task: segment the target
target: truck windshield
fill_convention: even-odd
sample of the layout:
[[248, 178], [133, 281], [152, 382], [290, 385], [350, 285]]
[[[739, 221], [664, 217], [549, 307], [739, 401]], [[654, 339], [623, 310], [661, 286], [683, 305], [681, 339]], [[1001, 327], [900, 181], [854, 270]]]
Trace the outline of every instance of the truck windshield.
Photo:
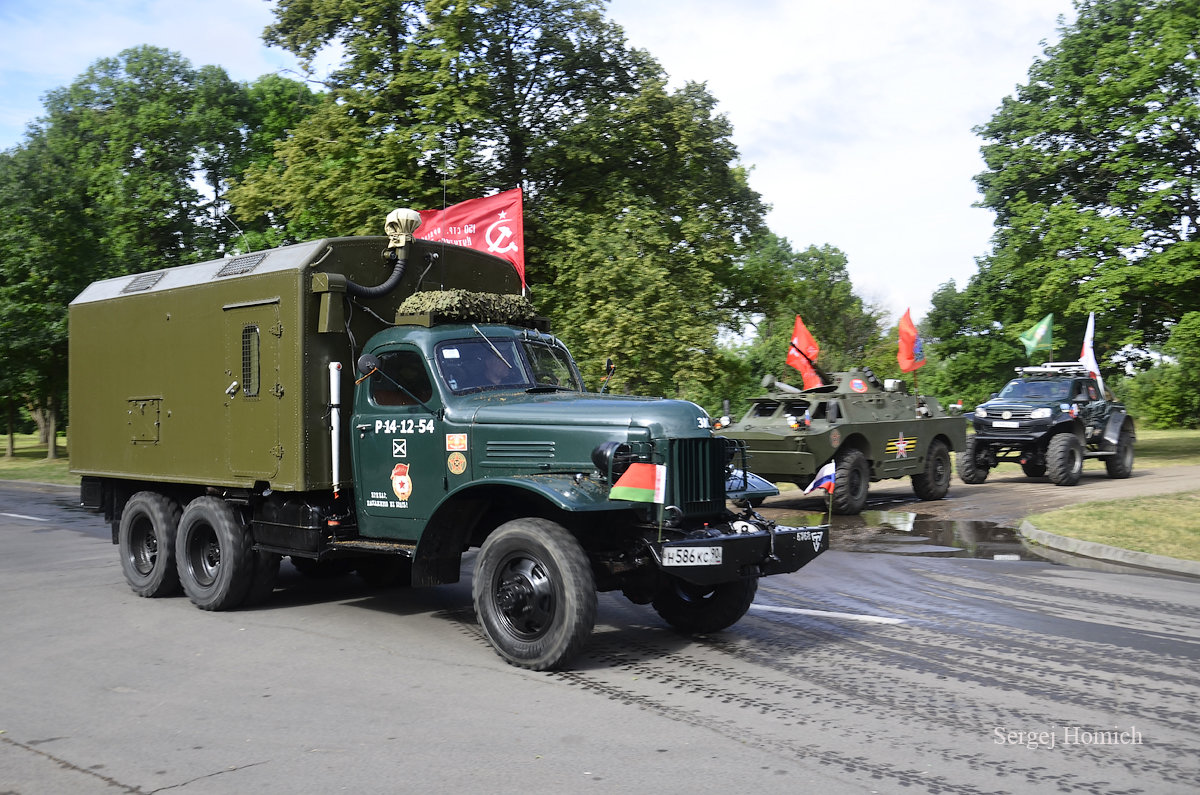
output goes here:
[[456, 393], [461, 393], [494, 389], [531, 389], [536, 387], [559, 388], [581, 392], [569, 355], [566, 351], [541, 343], [494, 337], [489, 339], [458, 340], [441, 344], [437, 349], [436, 358], [438, 369], [446, 384]]
[[1071, 398], [1072, 380], [1031, 380], [1015, 379], [1007, 384], [998, 397], [1008, 399], [1033, 400], [1057, 400], [1066, 401]]

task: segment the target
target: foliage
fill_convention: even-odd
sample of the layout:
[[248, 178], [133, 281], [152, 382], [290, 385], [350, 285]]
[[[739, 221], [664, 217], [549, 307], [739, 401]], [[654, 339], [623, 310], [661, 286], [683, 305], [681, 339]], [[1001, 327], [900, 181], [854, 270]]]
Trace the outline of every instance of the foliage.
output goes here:
[[979, 128], [987, 170], [977, 177], [984, 206], [995, 211], [997, 228], [992, 249], [958, 300], [940, 292], [930, 320], [948, 331], [938, 351], [967, 384], [999, 383], [1003, 369], [1027, 362], [1012, 340], [1044, 315], [1055, 312], [1054, 339], [1064, 341], [1059, 359], [1075, 360], [1089, 311], [1097, 313], [1095, 348], [1098, 360], [1119, 364], [1147, 356], [1146, 350], [1165, 343], [1172, 327], [1187, 313], [1200, 309], [1200, 244], [1196, 239], [1200, 197], [1200, 60], [1195, 49], [1200, 38], [1200, 18], [1194, 0], [1077, 0], [1077, 20], [1029, 71], [1029, 81], [1004, 101], [991, 120]]
[[1172, 330], [1164, 351], [1169, 358], [1160, 361], [1153, 367], [1123, 381], [1119, 387], [1119, 393], [1127, 403], [1130, 411], [1148, 426], [1158, 428], [1200, 428], [1200, 312], [1190, 312]]

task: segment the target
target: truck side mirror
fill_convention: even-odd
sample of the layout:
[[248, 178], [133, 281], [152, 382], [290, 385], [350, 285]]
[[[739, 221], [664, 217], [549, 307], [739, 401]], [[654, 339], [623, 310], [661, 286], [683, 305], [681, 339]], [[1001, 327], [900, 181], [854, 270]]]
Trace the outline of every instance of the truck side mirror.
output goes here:
[[381, 368], [381, 363], [378, 357], [373, 354], [365, 353], [358, 358], [356, 365], [358, 372], [362, 375], [367, 375]]

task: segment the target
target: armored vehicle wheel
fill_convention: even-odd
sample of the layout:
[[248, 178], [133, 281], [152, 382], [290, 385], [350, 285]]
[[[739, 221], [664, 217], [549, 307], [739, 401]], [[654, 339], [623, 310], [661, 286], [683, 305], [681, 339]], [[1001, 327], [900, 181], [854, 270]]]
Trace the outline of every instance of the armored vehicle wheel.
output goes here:
[[123, 509], [118, 531], [118, 544], [123, 573], [132, 590], [142, 597], [162, 597], [178, 593], [180, 589], [174, 554], [176, 534], [182, 511], [174, 500], [154, 492], [138, 492], [130, 498]]
[[1122, 431], [1119, 436], [1117, 447], [1114, 456], [1110, 457], [1105, 460], [1106, 471], [1110, 478], [1116, 478], [1121, 479], [1130, 477], [1133, 468], [1134, 452], [1134, 435], [1128, 431]]
[[940, 500], [947, 494], [949, 488], [951, 472], [951, 462], [949, 450], [944, 442], [938, 439], [930, 444], [927, 451], [924, 473], [912, 476], [912, 485], [914, 493], [922, 500]]
[[229, 504], [217, 497], [200, 497], [192, 501], [184, 510], [176, 540], [176, 557], [180, 582], [191, 601], [199, 608], [214, 611], [234, 608], [243, 602], [254, 580], [255, 562], [249, 535]]
[[559, 666], [578, 652], [594, 628], [597, 606], [593, 576], [587, 556], [575, 538], [562, 526], [548, 520], [528, 518], [510, 521], [497, 528], [483, 543], [476, 562], [473, 586], [473, 602], [483, 632], [499, 655], [514, 665], [535, 670], [547, 670]]
[[1044, 476], [1046, 473], [1046, 467], [1044, 464], [1026, 463], [1022, 463], [1021, 467], [1024, 473], [1027, 477], [1036, 478]]
[[865, 504], [869, 487], [869, 467], [865, 455], [859, 450], [852, 448], [844, 448], [836, 454], [835, 486], [832, 502], [832, 512], [841, 515], [854, 515], [860, 513]]
[[958, 473], [961, 480], [969, 484], [982, 484], [987, 478], [990, 468], [986, 463], [981, 462], [978, 452], [981, 446], [976, 436], [968, 436], [965, 447], [958, 456]]
[[1047, 466], [1047, 473], [1050, 479], [1054, 484], [1062, 486], [1073, 486], [1079, 482], [1082, 470], [1084, 455], [1083, 445], [1073, 433], [1061, 433], [1052, 437], [1046, 452]]
[[278, 554], [259, 550], [251, 553], [254, 558], [254, 567], [252, 583], [241, 606], [251, 606], [260, 604], [267, 600], [273, 592], [277, 580], [282, 557]]
[[705, 586], [692, 584], [675, 577], [668, 577], [667, 581], [653, 599], [652, 604], [655, 611], [671, 626], [685, 633], [706, 633], [719, 631], [732, 625], [743, 617], [752, 603], [757, 590], [757, 579], [748, 579]]

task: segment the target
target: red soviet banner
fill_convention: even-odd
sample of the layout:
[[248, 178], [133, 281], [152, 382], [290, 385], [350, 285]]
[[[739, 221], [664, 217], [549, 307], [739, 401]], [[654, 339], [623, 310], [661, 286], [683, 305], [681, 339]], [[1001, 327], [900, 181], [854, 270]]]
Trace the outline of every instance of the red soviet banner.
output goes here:
[[419, 212], [422, 222], [414, 234], [417, 238], [473, 248], [509, 260], [517, 271], [524, 287], [525, 275], [523, 229], [523, 208], [521, 187], [487, 197], [468, 200], [442, 210], [423, 210]]

